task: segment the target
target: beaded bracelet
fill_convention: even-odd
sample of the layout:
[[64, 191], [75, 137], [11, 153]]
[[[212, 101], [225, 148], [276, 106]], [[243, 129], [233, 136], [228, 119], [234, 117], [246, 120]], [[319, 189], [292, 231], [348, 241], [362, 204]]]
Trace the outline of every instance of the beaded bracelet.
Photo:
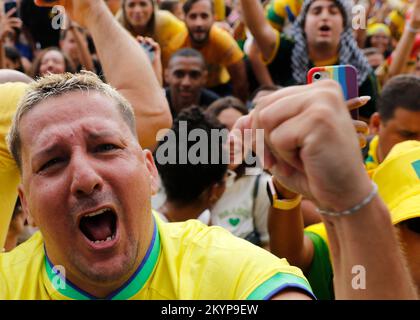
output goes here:
[[378, 186], [374, 183], [372, 183], [373, 187], [373, 189], [368, 196], [359, 203], [353, 207], [349, 209], [339, 212], [335, 212], [322, 209], [318, 208], [316, 208], [317, 212], [324, 215], [332, 216], [336, 217], [345, 215], [349, 215], [353, 214], [371, 202], [373, 198], [377, 195], [378, 191]]

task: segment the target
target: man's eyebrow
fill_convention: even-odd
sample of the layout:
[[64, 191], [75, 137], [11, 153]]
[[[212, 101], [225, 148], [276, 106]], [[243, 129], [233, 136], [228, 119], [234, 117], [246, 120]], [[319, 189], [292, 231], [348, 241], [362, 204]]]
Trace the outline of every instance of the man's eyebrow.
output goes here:
[[327, 5], [317, 4], [313, 4], [310, 9], [312, 10], [313, 9], [320, 9], [325, 7], [329, 9], [334, 8], [339, 8], [337, 4], [333, 2]]
[[109, 137], [113, 137], [118, 136], [116, 132], [112, 131], [89, 131], [87, 135], [88, 139], [91, 140], [96, 140]]
[[35, 154], [32, 158], [32, 161], [36, 161], [37, 159], [45, 157], [53, 154], [59, 149], [60, 149], [59, 143], [55, 142], [53, 142], [53, 143], [37, 152]]

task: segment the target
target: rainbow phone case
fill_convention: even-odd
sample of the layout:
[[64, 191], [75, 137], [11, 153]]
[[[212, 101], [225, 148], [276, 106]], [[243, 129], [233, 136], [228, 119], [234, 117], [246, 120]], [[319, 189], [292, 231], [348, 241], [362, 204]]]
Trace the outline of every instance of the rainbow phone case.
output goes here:
[[[310, 69], [307, 75], [307, 80], [308, 84], [321, 80], [326, 79], [331, 79], [337, 81], [340, 85], [342, 89], [345, 100], [350, 100], [350, 99], [358, 97], [358, 92], [357, 69], [350, 65], [338, 65], [336, 66], [315, 67]], [[354, 119], [358, 119], [358, 110], [353, 110], [351, 113]]]

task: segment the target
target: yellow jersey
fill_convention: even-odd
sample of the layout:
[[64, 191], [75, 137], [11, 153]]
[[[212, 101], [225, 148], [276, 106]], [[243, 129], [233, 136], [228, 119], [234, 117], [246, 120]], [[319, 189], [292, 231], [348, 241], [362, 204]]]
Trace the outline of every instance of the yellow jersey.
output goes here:
[[[269, 299], [284, 289], [295, 288], [302, 290], [313, 297], [309, 283], [298, 268], [289, 265], [285, 259], [279, 259], [267, 251], [234, 236], [221, 227], [208, 227], [196, 220], [177, 223], [168, 223], [161, 221], [157, 214], [153, 214], [155, 223], [153, 238], [146, 254], [138, 268], [127, 283], [106, 298], [116, 300], [134, 299], [138, 300], [149, 299], [261, 299]], [[10, 252], [0, 254], [0, 299], [75, 299], [82, 300], [97, 299], [65, 279], [65, 269], [61, 266], [53, 266], [45, 252], [42, 235], [39, 231], [33, 237]]]
[[16, 201], [18, 196], [17, 189], [20, 180], [18, 168], [13, 158], [9, 152], [6, 143], [6, 136], [8, 132], [19, 101], [27, 87], [27, 84], [21, 83], [8, 83], [0, 85], [0, 128], [0, 253], [4, 245]]
[[[170, 55], [182, 48], [193, 48], [199, 51], [203, 56], [207, 65], [208, 73], [207, 83], [206, 86], [210, 88], [227, 83], [230, 79], [227, 67], [236, 63], [243, 59], [244, 55], [234, 38], [226, 31], [216, 26], [211, 26], [208, 40], [204, 46], [200, 48], [193, 47], [192, 43], [187, 31], [181, 33], [176, 37], [173, 40], [170, 45], [170, 50], [165, 54]], [[162, 61], [169, 61], [168, 57], [162, 59]], [[165, 68], [168, 65], [164, 65]]]
[[368, 155], [366, 159], [365, 160], [365, 167], [368, 172], [370, 172], [375, 169], [379, 166], [379, 161], [377, 155], [377, 151], [379, 139], [379, 136], [375, 136], [370, 142], [369, 146]]

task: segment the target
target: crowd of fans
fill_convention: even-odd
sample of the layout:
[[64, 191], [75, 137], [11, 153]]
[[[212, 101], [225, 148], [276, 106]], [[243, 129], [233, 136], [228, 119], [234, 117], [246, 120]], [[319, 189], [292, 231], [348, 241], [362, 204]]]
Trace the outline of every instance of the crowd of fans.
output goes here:
[[[0, 77], [0, 147], [2, 179], [0, 189], [0, 246], [12, 254], [14, 248], [36, 237], [41, 219], [29, 213], [21, 189], [17, 198], [18, 177], [6, 168], [16, 161], [21, 175], [26, 169], [20, 152], [6, 147], [6, 136], [19, 101], [29, 84], [45, 76], [41, 87], [32, 90], [59, 95], [71, 73], [97, 77], [117, 90], [132, 106], [136, 123], [133, 130], [142, 148], [151, 150], [148, 160], [156, 165], [157, 173], [151, 205], [155, 219], [167, 223], [197, 220], [208, 226], [219, 226], [299, 268], [310, 285], [309, 290], [299, 289], [300, 294], [321, 299], [361, 297], [344, 293], [343, 284], [343, 253], [335, 247], [347, 231], [345, 227], [332, 231], [325, 213], [338, 207], [320, 209], [324, 198], [311, 188], [313, 181], [308, 182], [310, 191], [289, 181], [291, 167], [307, 170], [309, 166], [300, 167], [285, 150], [292, 145], [290, 141], [277, 145], [275, 141], [295, 130], [314, 130], [317, 122], [287, 123], [286, 118], [281, 121], [289, 131], [274, 131], [270, 122], [280, 117], [274, 104], [281, 100], [285, 109], [300, 101], [293, 91], [307, 83], [307, 73], [313, 66], [352, 65], [358, 70], [357, 84], [360, 97], [346, 102], [349, 108], [359, 108], [360, 119], [353, 119], [354, 132], [359, 135], [360, 159], [356, 155], [351, 161], [363, 166], [390, 213], [386, 219], [371, 218], [378, 224], [371, 232], [381, 232], [381, 224], [393, 224], [402, 255], [397, 257], [405, 269], [394, 275], [420, 295], [420, 137], [420, 0], [104, 0], [113, 18], [122, 28], [118, 31], [96, 22], [99, 18], [67, 14], [64, 19], [58, 19], [64, 11], [38, 6], [32, 0], [0, 1], [0, 68], [8, 71]], [[230, 149], [229, 159], [239, 156], [240, 162], [224, 161], [224, 152], [239, 129], [249, 128], [240, 121], [251, 118], [254, 127], [270, 128], [270, 142], [265, 138], [266, 145], [272, 154], [264, 157], [251, 148]], [[220, 141], [208, 140], [198, 156], [202, 162], [186, 157], [186, 163], [179, 159], [196, 151], [197, 142], [186, 138], [200, 129], [210, 138], [213, 131], [225, 132]], [[336, 148], [333, 136], [340, 134], [333, 130], [321, 138], [326, 149]], [[328, 151], [338, 156], [328, 159], [332, 167], [347, 164], [339, 155], [346, 154], [334, 149]], [[79, 80], [74, 85], [88, 91], [100, 86], [91, 80]], [[283, 170], [261, 165], [284, 156]], [[206, 295], [175, 296], [161, 293], [153, 298], [200, 298]], [[162, 161], [167, 150], [177, 155], [175, 163]], [[206, 249], [210, 240], [203, 234], [198, 246]], [[372, 240], [365, 234], [366, 248], [376, 246], [379, 241]], [[303, 139], [299, 144], [300, 156], [305, 157]], [[362, 210], [373, 199], [367, 197], [358, 210]], [[301, 110], [289, 112], [298, 115], [309, 102], [302, 102]], [[394, 239], [383, 227], [383, 238]], [[338, 190], [344, 203], [348, 193]], [[366, 297], [378, 298], [379, 289]], [[168, 231], [171, 237], [179, 237], [178, 231]], [[107, 291], [89, 291], [107, 297]], [[382, 290], [394, 290], [384, 282]], [[417, 298], [414, 293], [398, 298]], [[347, 250], [360, 250], [356, 243]], [[333, 88], [342, 100], [339, 87]], [[7, 86], [17, 81], [21, 87]], [[319, 96], [313, 95], [310, 100], [315, 103]], [[202, 274], [209, 270], [197, 267]], [[383, 263], [383, 272], [387, 273], [387, 265]], [[211, 286], [210, 279], [202, 290]], [[164, 259], [178, 258], [167, 255]]]

